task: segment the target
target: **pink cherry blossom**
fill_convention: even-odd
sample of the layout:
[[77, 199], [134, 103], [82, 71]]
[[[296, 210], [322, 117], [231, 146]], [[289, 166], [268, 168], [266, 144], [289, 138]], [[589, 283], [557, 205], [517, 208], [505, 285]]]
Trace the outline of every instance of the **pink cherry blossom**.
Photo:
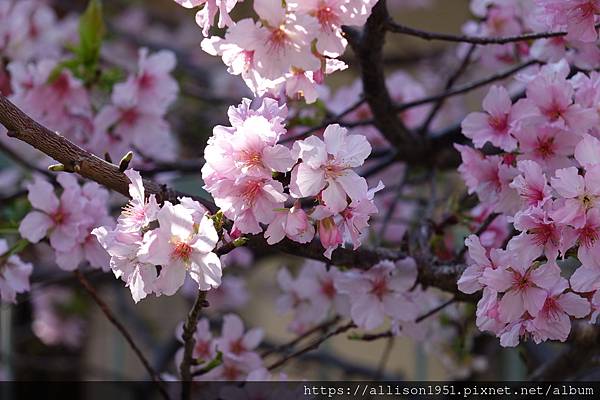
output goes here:
[[327, 208], [334, 212], [340, 212], [348, 206], [347, 195], [353, 202], [367, 197], [367, 182], [351, 169], [362, 165], [370, 153], [371, 147], [364, 136], [347, 134], [347, 130], [336, 124], [328, 127], [325, 131], [323, 141], [314, 136], [294, 144], [293, 152], [303, 161], [292, 170], [290, 192], [293, 197], [299, 198], [318, 195], [323, 189], [321, 196]]
[[496, 210], [511, 213], [513, 213], [518, 210], [519, 200], [517, 191], [509, 186], [518, 172], [512, 165], [506, 164], [502, 158], [498, 156], [485, 156], [479, 151], [467, 146], [456, 144], [453, 146], [461, 153], [462, 163], [458, 170], [465, 181], [467, 185], [469, 193], [476, 193], [482, 202], [493, 205]]
[[544, 306], [548, 290], [556, 284], [560, 278], [560, 270], [556, 264], [549, 263], [536, 267], [532, 266], [530, 257], [515, 257], [510, 264], [502, 266], [496, 269], [486, 269], [483, 274], [483, 284], [500, 293], [504, 293], [499, 302], [498, 310], [500, 320], [507, 323], [516, 321], [526, 312], [533, 316], [537, 316]]
[[241, 359], [245, 363], [252, 365], [261, 365], [260, 356], [254, 352], [263, 337], [263, 331], [259, 328], [255, 328], [245, 332], [244, 325], [240, 317], [234, 314], [228, 314], [223, 317], [223, 325], [221, 335], [216, 341], [217, 349], [225, 354]]
[[565, 227], [557, 223], [551, 218], [547, 211], [541, 208], [536, 208], [532, 207], [526, 210], [518, 212], [515, 216], [514, 221], [514, 225], [516, 229], [522, 232], [520, 235], [512, 238], [510, 244], [515, 251], [536, 251], [543, 252], [549, 260], [555, 260], [560, 249], [562, 233]]
[[413, 286], [417, 275], [416, 262], [411, 258], [407, 258], [395, 263], [388, 261], [383, 261], [366, 271], [350, 271], [345, 273], [343, 277], [337, 280], [335, 286], [340, 293], [349, 295], [351, 306], [350, 312], [352, 319], [359, 327], [369, 330], [375, 329], [383, 323], [386, 316], [405, 321], [410, 321], [417, 317], [414, 305], [405, 293]]
[[488, 141], [494, 145], [506, 151], [513, 151], [517, 145], [517, 141], [512, 135], [512, 125], [525, 116], [527, 112], [533, 113], [533, 107], [512, 107], [512, 102], [506, 89], [500, 86], [492, 86], [489, 91], [483, 102], [483, 108], [487, 113], [476, 112], [470, 114], [462, 121], [462, 129], [464, 135], [473, 140], [475, 147], [480, 148]]
[[307, 71], [312, 71], [320, 69], [320, 60], [311, 53], [310, 43], [315, 37], [319, 25], [317, 19], [305, 14], [287, 13], [285, 7], [278, 7], [268, 0], [255, 0], [254, 8], [260, 18], [264, 20], [266, 25], [247, 33], [254, 38], [253, 45], [254, 55], [258, 63], [257, 68], [261, 75], [268, 79], [276, 79], [289, 71], [292, 66]]
[[129, 178], [130, 182], [129, 189], [130, 200], [123, 210], [118, 220], [119, 226], [123, 231], [139, 231], [157, 218], [159, 207], [154, 194], [150, 195], [146, 200], [143, 181], [139, 172], [131, 169], [125, 171], [125, 175]]
[[522, 153], [518, 158], [532, 160], [540, 164], [545, 172], [549, 172], [559, 168], [564, 168], [572, 166], [573, 162], [569, 159], [569, 155], [573, 154], [574, 149], [579, 140], [577, 136], [569, 132], [555, 126], [546, 125], [537, 123], [530, 120], [530, 122], [514, 133], [519, 143], [519, 147]]
[[552, 214], [552, 218], [558, 223], [569, 224], [579, 228], [585, 224], [585, 215], [587, 210], [600, 204], [600, 166], [588, 168], [584, 176], [579, 175], [577, 168], [573, 167], [558, 170], [555, 172], [556, 178], [551, 178], [552, 186], [563, 199], [564, 199]]
[[469, 265], [462, 274], [457, 283], [459, 290], [465, 293], [474, 293], [482, 289], [484, 286], [481, 281], [485, 270], [489, 268], [494, 269], [499, 265], [503, 265], [508, 255], [504, 250], [493, 249], [488, 256], [488, 251], [483, 247], [478, 236], [474, 235], [470, 235], [465, 241], [468, 251], [469, 256], [471, 260]]
[[285, 208], [280, 210], [276, 210], [276, 217], [269, 225], [265, 232], [265, 236], [269, 244], [275, 244], [287, 237], [292, 240], [301, 243], [307, 243], [311, 241], [315, 234], [315, 230], [307, 215], [298, 202], [290, 209]]
[[22, 261], [18, 255], [14, 254], [7, 256], [9, 249], [7, 241], [0, 238], [0, 298], [3, 302], [12, 303], [16, 303], [16, 294], [26, 292], [30, 290], [30, 284], [29, 280], [33, 269], [33, 265]]
[[195, 224], [190, 210], [180, 204], [174, 205], [169, 202], [166, 202], [156, 216], [160, 227], [144, 234], [144, 241], [138, 253], [139, 259], [143, 262], [162, 266], [161, 271], [155, 283], [156, 290], [167, 295], [173, 295], [183, 284], [188, 270], [190, 275], [198, 284], [199, 290], [208, 290], [220, 285], [222, 273], [220, 261], [217, 255], [212, 252], [218, 240], [218, 236], [212, 222], [208, 217], [204, 216], [199, 224]]
[[336, 288], [336, 283], [339, 279], [343, 279], [344, 273], [337, 268], [332, 266], [328, 267], [323, 263], [315, 261], [307, 261], [303, 266], [297, 282], [299, 295], [309, 300], [312, 306], [320, 315], [315, 315], [314, 323], [316, 324], [325, 320], [332, 310], [338, 315], [348, 316], [350, 309], [350, 300], [348, 295], [340, 293]]
[[568, 38], [588, 42], [594, 42], [598, 37], [595, 26], [596, 15], [600, 14], [600, 2], [597, 0], [537, 0], [537, 4], [543, 8], [549, 25], [554, 28], [560, 28], [567, 25], [568, 33]]
[[102, 226], [94, 229], [91, 233], [96, 237], [98, 241], [111, 257], [109, 265], [116, 278], [122, 279], [130, 290], [133, 299], [136, 303], [143, 299], [149, 294], [154, 293], [158, 272], [155, 265], [143, 262], [138, 257], [138, 252], [142, 243], [143, 235], [139, 232], [127, 232], [116, 229], [110, 230], [106, 227]]
[[551, 188], [548, 184], [547, 179], [540, 165], [534, 161], [528, 160], [522, 160], [517, 163], [517, 168], [523, 174], [517, 176], [509, 186], [517, 190], [525, 206], [529, 207], [530, 206], [539, 207], [543, 206], [546, 202], [552, 198], [551, 193]]
[[579, 245], [577, 253], [577, 257], [584, 266], [600, 266], [600, 209], [594, 208], [586, 212], [585, 221], [585, 225], [579, 228], [571, 230], [565, 230], [562, 238], [565, 243], [560, 247], [569, 248], [576, 243]]
[[52, 248], [61, 251], [68, 251], [79, 242], [80, 226], [87, 223], [87, 217], [83, 212], [85, 204], [80, 195], [80, 191], [75, 178], [67, 172], [59, 175], [58, 180], [63, 188], [63, 192], [59, 198], [55, 195], [53, 186], [41, 178], [36, 178], [33, 183], [28, 185], [28, 198], [34, 209], [24, 217], [19, 227], [20, 234], [32, 243], [36, 243], [48, 235]]
[[179, 4], [187, 8], [194, 8], [202, 6], [204, 7], [196, 13], [196, 21], [199, 26], [203, 28], [203, 33], [206, 37], [218, 11], [219, 15], [218, 27], [223, 28], [234, 24], [229, 15], [237, 3], [244, 0], [174, 0]]
[[148, 48], [141, 48], [139, 52], [138, 69], [136, 73], [129, 76], [126, 82], [117, 84], [113, 89], [116, 97], [125, 96], [131, 93], [145, 103], [144, 107], [148, 109], [157, 110], [157, 113], [164, 113], [167, 109], [176, 99], [178, 94], [179, 88], [178, 84], [171, 74], [175, 68], [176, 62], [175, 55], [170, 51], [163, 50], [149, 55]]
[[548, 340], [557, 340], [564, 342], [567, 338], [571, 329], [571, 323], [570, 316], [578, 318], [582, 318], [586, 316], [590, 313], [590, 304], [588, 300], [571, 292], [564, 293], [568, 286], [567, 281], [562, 277], [555, 286], [549, 289], [549, 294], [539, 314], [533, 319], [532, 323], [536, 330], [533, 336], [534, 340], [538, 343]]
[[[298, 277], [293, 277], [287, 269], [283, 268], [278, 271], [277, 280], [279, 287], [283, 293], [278, 298], [276, 302], [276, 309], [279, 314], [285, 314], [289, 312], [293, 312], [293, 320], [289, 326], [289, 330], [295, 333], [300, 334], [308, 330], [320, 321], [324, 312], [322, 308], [316, 308], [314, 303], [305, 295], [315, 286], [310, 283], [313, 281], [312, 277], [314, 273], [311, 270], [312, 264], [307, 268], [302, 269]], [[329, 287], [328, 292], [332, 291]]]

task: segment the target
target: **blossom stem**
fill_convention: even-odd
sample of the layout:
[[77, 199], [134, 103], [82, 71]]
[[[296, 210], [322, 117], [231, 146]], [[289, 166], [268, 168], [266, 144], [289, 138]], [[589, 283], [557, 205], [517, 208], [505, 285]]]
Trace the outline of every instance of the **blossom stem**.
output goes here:
[[274, 363], [270, 365], [267, 369], [272, 370], [278, 368], [292, 359], [302, 355], [310, 351], [315, 350], [325, 341], [332, 337], [348, 331], [349, 330], [357, 326], [352, 322], [350, 322], [316, 339], [309, 344], [303, 348], [298, 350]]
[[182, 383], [182, 400], [187, 400], [191, 399], [191, 387], [192, 377], [191, 368], [193, 360], [193, 351], [195, 344], [195, 340], [194, 335], [196, 331], [202, 308], [209, 306], [206, 300], [207, 291], [199, 291], [193, 306], [188, 315], [183, 327], [182, 339], [184, 343], [184, 351], [183, 358], [180, 365], [180, 372]]

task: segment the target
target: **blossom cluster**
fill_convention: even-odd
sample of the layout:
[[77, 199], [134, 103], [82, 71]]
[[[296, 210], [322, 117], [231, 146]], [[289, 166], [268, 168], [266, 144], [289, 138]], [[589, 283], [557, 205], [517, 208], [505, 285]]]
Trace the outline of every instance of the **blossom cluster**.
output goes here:
[[[471, 113], [463, 122], [463, 132], [479, 149], [490, 143], [500, 153], [489, 155], [469, 147], [457, 145], [464, 161], [459, 169], [471, 193], [476, 193], [483, 204], [510, 218], [518, 234], [509, 240], [505, 250], [493, 247], [484, 248], [476, 236], [467, 238], [471, 263], [459, 281], [459, 287], [463, 292], [472, 293], [483, 289], [484, 296], [478, 305], [478, 326], [499, 335], [502, 345], [515, 346], [521, 337], [531, 337], [537, 342], [548, 340], [566, 340], [571, 328], [571, 317], [584, 318], [592, 313], [592, 322], [596, 317], [600, 298], [598, 294], [600, 273], [600, 217], [598, 184], [600, 177], [600, 147], [597, 110], [600, 103], [600, 76], [595, 72], [588, 74], [580, 72], [571, 77], [568, 64], [563, 60], [520, 77], [526, 85], [525, 97], [513, 103], [505, 89], [497, 86], [491, 88], [483, 103], [484, 112]], [[558, 265], [571, 258], [581, 265], [568, 277], [569, 270]]]
[[395, 327], [413, 324], [421, 307], [418, 302], [420, 290], [416, 287], [417, 271], [415, 261], [411, 258], [406, 258], [396, 262], [385, 260], [366, 270], [351, 269], [343, 271], [333, 266], [328, 267], [324, 264], [316, 261], [309, 261], [304, 264], [297, 277], [293, 277], [285, 267], [278, 272], [278, 282], [283, 293], [277, 301], [278, 312], [282, 314], [292, 311], [294, 316], [289, 329], [297, 333], [302, 333], [335, 315], [351, 318], [357, 326], [366, 330], [372, 330], [381, 326], [387, 317], [391, 319]]
[[61, 58], [43, 59], [35, 62], [13, 61], [7, 66], [11, 79], [11, 100], [39, 122], [50, 128], [59, 132], [75, 143], [97, 154], [107, 154], [117, 160], [132, 149], [148, 159], [161, 161], [173, 159], [175, 152], [175, 146], [169, 124], [165, 118], [167, 110], [177, 97], [178, 85], [171, 73], [175, 66], [175, 58], [172, 52], [163, 50], [150, 55], [147, 49], [143, 48], [139, 50], [137, 71], [129, 75], [126, 81], [115, 84], [109, 97], [104, 105], [96, 112], [97, 104], [92, 104], [94, 93], [82, 80], [74, 76], [73, 72], [60, 66]]
[[[0, 3], [0, 52], [4, 57], [0, 67], [0, 91], [35, 120], [47, 127], [60, 133], [78, 145], [96, 154], [106, 155], [117, 161], [131, 149], [148, 160], [168, 161], [174, 159], [176, 147], [165, 114], [176, 98], [179, 90], [177, 82], [171, 75], [176, 63], [173, 52], [164, 50], [151, 54], [144, 48], [140, 48], [136, 67], [123, 81], [117, 74], [109, 79], [104, 79], [109, 66], [99, 64], [93, 78], [83, 76], [79, 73], [77, 61], [72, 55], [78, 51], [77, 17], [69, 16], [59, 21], [53, 9], [43, 2], [36, 0], [5, 0]], [[30, 160], [40, 156], [29, 152], [28, 148], [2, 134], [4, 144]]]
[[[261, 357], [256, 351], [264, 335], [263, 330], [259, 328], [254, 328], [246, 331], [243, 322], [240, 317], [234, 314], [225, 314], [223, 318], [223, 322], [220, 336], [214, 337], [210, 329], [209, 319], [204, 318], [199, 321], [194, 335], [195, 345], [192, 354], [193, 359], [197, 361], [192, 369], [192, 374], [203, 369], [221, 353], [221, 363], [206, 373], [194, 376], [194, 380], [230, 380], [234, 381], [247, 380], [263, 380], [266, 371]], [[183, 324], [177, 328], [176, 338], [181, 341], [183, 330]], [[175, 358], [179, 366], [183, 353], [183, 347], [177, 354]]]
[[290, 98], [302, 97], [309, 103], [314, 102], [318, 96], [317, 86], [323, 82], [325, 75], [347, 68], [345, 63], [337, 59], [344, 51], [347, 45], [342, 29], [344, 25], [363, 25], [376, 1], [370, 0], [291, 0], [279, 3], [268, 0], [254, 0], [253, 5], [258, 19], [245, 18], [235, 22], [228, 15], [238, 2], [237, 0], [218, 1], [212, 0], [174, 0], [187, 8], [202, 7], [196, 16], [196, 21], [203, 29], [204, 36], [208, 36], [216, 14], [219, 10], [219, 28], [227, 27], [224, 37], [212, 36], [203, 40], [202, 47], [208, 54], [221, 56], [231, 74], [240, 75], [256, 96], [261, 96], [268, 93], [278, 96], [284, 93]]
[[[596, 26], [600, 12], [600, 2], [593, 0], [471, 0], [471, 10], [478, 20], [466, 23], [463, 28], [464, 33], [484, 37], [510, 37], [529, 33], [550, 32], [565, 32], [569, 34], [538, 39], [531, 42], [521, 41], [480, 47], [477, 51], [481, 58], [482, 64], [492, 69], [516, 62], [525, 58], [531, 58], [548, 62], [556, 62], [563, 58], [580, 68], [593, 68], [600, 60], [600, 50], [595, 43], [598, 37]], [[463, 50], [467, 47], [462, 45]]]
[[[206, 190], [213, 196], [216, 204], [233, 223], [233, 231], [237, 234], [257, 234], [263, 232], [263, 225], [267, 225], [265, 236], [269, 244], [275, 244], [286, 237], [301, 244], [313, 240], [316, 230], [329, 258], [334, 249], [343, 244], [345, 235], [353, 244], [355, 249], [361, 245], [361, 237], [365, 232], [370, 216], [377, 212], [373, 199], [374, 193], [383, 186], [369, 190], [365, 179], [359, 176], [353, 169], [363, 164], [372, 148], [364, 136], [351, 134], [338, 125], [330, 125], [325, 131], [322, 139], [316, 136], [294, 142], [291, 149], [280, 143], [280, 138], [287, 133], [284, 124], [287, 113], [287, 106], [280, 106], [274, 99], [255, 99], [254, 104], [246, 98], [238, 107], [231, 107], [229, 111], [230, 127], [216, 126], [204, 152], [206, 163], [201, 169]], [[303, 206], [310, 202], [317, 204], [307, 211]], [[289, 185], [283, 178], [289, 174]]]
[[91, 231], [110, 256], [110, 267], [117, 278], [121, 278], [129, 288], [135, 303], [152, 293], [159, 295], [174, 295], [183, 284], [188, 273], [197, 284], [198, 290], [207, 290], [220, 286], [222, 273], [220, 259], [213, 251], [219, 239], [218, 235], [205, 207], [193, 199], [185, 197], [179, 199], [180, 203], [175, 205], [168, 201], [159, 207], [154, 194], [145, 199], [145, 191], [142, 178], [137, 171], [127, 169], [126, 174], [130, 180], [129, 191], [131, 199], [120, 215], [114, 228], [102, 226]]
[[28, 193], [28, 199], [33, 209], [22, 220], [19, 227], [19, 234], [32, 243], [37, 243], [46, 238], [54, 251], [57, 265], [63, 270], [70, 271], [76, 270], [84, 260], [96, 268], [107, 269], [108, 261], [108, 256], [91, 233], [93, 228], [100, 225], [111, 225], [113, 220], [109, 215], [107, 205], [109, 192], [94, 182], [87, 182], [81, 187], [74, 175], [67, 173], [59, 173], [57, 179], [61, 187], [61, 192], [58, 196], [53, 185], [49, 182], [40, 177], [36, 177], [33, 182], [27, 185]]

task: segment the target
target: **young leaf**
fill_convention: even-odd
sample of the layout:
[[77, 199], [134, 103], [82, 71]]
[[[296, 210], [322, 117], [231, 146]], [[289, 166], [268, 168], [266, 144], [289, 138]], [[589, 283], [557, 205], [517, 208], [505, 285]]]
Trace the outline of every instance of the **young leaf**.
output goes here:
[[87, 9], [81, 17], [79, 23], [79, 34], [80, 38], [79, 51], [79, 55], [83, 64], [88, 67], [92, 67], [96, 65], [99, 59], [101, 45], [106, 30], [103, 19], [102, 6], [101, 0], [90, 0]]

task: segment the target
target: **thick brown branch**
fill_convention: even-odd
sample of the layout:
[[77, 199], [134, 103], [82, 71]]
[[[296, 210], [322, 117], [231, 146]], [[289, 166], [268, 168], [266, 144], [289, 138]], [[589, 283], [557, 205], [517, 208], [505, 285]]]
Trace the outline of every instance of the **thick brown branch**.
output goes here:
[[384, 70], [383, 53], [388, 15], [385, 0], [380, 0], [375, 6], [365, 26], [364, 31], [360, 34], [345, 27], [345, 32], [353, 49], [356, 54], [361, 66], [361, 75], [365, 99], [369, 105], [374, 118], [374, 124], [386, 138], [396, 149], [398, 159], [413, 164], [423, 164], [422, 156], [427, 149], [424, 148], [424, 142], [418, 138], [407, 128], [399, 117], [394, 111], [395, 107], [386, 85], [386, 80]]
[[[63, 136], [46, 128], [29, 117], [0, 93], [0, 124], [4, 125], [8, 131], [8, 135], [27, 143], [64, 165], [66, 170], [70, 172], [76, 172], [83, 177], [91, 180], [129, 197], [128, 189], [129, 180], [125, 174], [119, 171], [118, 166], [110, 163], [92, 154], [73, 143]], [[170, 200], [174, 201], [180, 196], [185, 195], [171, 190], [164, 186], [149, 180], [144, 180], [144, 186], [149, 194], [156, 194], [160, 201]], [[201, 198], [195, 198], [211, 210], [215, 210], [214, 204]]]

